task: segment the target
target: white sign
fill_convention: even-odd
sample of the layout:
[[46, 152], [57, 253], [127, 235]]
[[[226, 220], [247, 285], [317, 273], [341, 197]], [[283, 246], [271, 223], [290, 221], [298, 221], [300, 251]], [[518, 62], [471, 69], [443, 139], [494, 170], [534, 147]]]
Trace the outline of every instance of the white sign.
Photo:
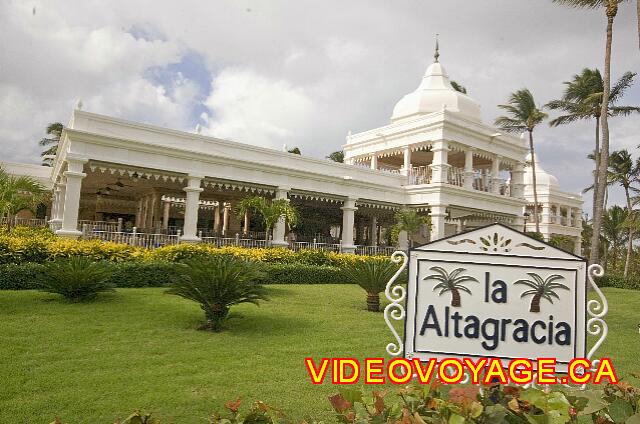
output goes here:
[[489, 226], [443, 239], [412, 249], [409, 255], [409, 280], [407, 289], [404, 346], [405, 357], [422, 359], [454, 357], [463, 358], [493, 357], [500, 359], [505, 367], [512, 358], [557, 358], [556, 372], [565, 372], [570, 359], [586, 356], [586, 263], [584, 259], [563, 251], [499, 224]]

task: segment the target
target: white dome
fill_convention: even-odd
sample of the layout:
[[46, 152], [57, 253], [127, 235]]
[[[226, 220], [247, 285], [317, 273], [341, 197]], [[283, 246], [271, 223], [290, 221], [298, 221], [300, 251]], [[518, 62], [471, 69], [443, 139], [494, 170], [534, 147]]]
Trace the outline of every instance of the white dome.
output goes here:
[[[559, 184], [558, 179], [554, 176], [546, 172], [541, 166], [537, 155], [535, 155], [536, 177], [536, 186], [541, 187], [545, 186], [558, 188]], [[524, 184], [532, 186], [533, 184], [533, 174], [531, 165], [531, 152], [526, 157], [527, 166], [525, 167], [524, 180]]]
[[429, 66], [418, 88], [413, 92], [406, 95], [395, 105], [391, 119], [393, 121], [412, 116], [417, 115], [427, 114], [439, 111], [445, 108], [449, 111], [457, 112], [469, 119], [480, 122], [481, 118], [480, 109], [480, 105], [464, 93], [459, 92], [454, 89], [444, 68], [438, 61]]

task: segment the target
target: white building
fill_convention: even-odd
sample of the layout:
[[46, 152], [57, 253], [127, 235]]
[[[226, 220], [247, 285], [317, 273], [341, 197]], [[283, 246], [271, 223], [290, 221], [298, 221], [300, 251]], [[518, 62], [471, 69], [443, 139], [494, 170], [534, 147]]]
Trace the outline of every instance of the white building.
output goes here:
[[[408, 206], [431, 216], [432, 224], [430, 235], [425, 229], [417, 241], [440, 238], [463, 230], [498, 221], [522, 230], [525, 225], [524, 208], [531, 203], [530, 184], [526, 165], [527, 147], [521, 139], [502, 133], [481, 121], [479, 104], [468, 96], [453, 89], [444, 68], [437, 60], [426, 71], [418, 88], [405, 96], [395, 105], [389, 124], [365, 132], [349, 135], [344, 146], [345, 164], [337, 163], [186, 132], [172, 130], [96, 114], [76, 109], [62, 136], [51, 174], [53, 189], [51, 224], [61, 237], [80, 237], [85, 226], [117, 232], [109, 222], [119, 222], [117, 230], [122, 231], [127, 221], [141, 234], [171, 234], [170, 227], [180, 227], [176, 238], [188, 242], [210, 241], [241, 234], [244, 238], [259, 225], [248, 216], [239, 219], [233, 211], [234, 204], [247, 195], [261, 195], [270, 198], [287, 198], [301, 207], [303, 224], [298, 231], [298, 240], [323, 239], [339, 235], [341, 251], [353, 252], [358, 244], [376, 246], [384, 242], [386, 231], [393, 223], [393, 211]], [[575, 239], [576, 253], [580, 245], [580, 196], [559, 191], [557, 180], [538, 168], [538, 190], [542, 206], [542, 231], [547, 239], [552, 234], [567, 235]], [[292, 242], [283, 220], [273, 230], [273, 245], [285, 245]]]

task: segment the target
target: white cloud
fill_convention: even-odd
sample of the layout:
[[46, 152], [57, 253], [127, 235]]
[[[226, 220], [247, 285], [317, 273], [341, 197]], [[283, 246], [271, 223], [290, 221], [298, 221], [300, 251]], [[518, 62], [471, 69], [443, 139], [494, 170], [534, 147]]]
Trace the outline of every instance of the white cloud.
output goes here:
[[[50, 120], [66, 120], [76, 99], [83, 98], [86, 109], [187, 130], [205, 109], [209, 111], [202, 120], [212, 134], [279, 149], [283, 143], [301, 148], [304, 154], [323, 156], [340, 147], [348, 130], [362, 131], [386, 124], [396, 101], [416, 87], [432, 58], [435, 33], [440, 33], [441, 59], [451, 77], [465, 85], [482, 106], [484, 122], [492, 122], [509, 93], [526, 85], [541, 104], [562, 94], [562, 83], [585, 66], [602, 68], [605, 18], [601, 11], [578, 11], [558, 6], [551, 1], [511, 0], [471, 1], [466, 0], [373, 2], [366, 0], [313, 2], [281, 0], [265, 2], [246, 0], [207, 2], [184, 0], [179, 2], [86, 0], [72, 5], [62, 0], [0, 0], [0, 54], [0, 137], [4, 155], [13, 160], [37, 160], [35, 143]], [[559, 177], [564, 190], [579, 191], [590, 178], [590, 164], [585, 155], [592, 149], [593, 130], [590, 125], [573, 125], [559, 130], [541, 126], [535, 137], [545, 169]], [[618, 75], [627, 70], [639, 71], [634, 5], [628, 2], [623, 5], [615, 22], [613, 74]], [[177, 63], [185, 52], [193, 52], [202, 57], [212, 77], [204, 83], [208, 91], [196, 91], [203, 83], [174, 77], [161, 81], [148, 79], [147, 69]], [[612, 121], [612, 146], [627, 146], [635, 153], [640, 120], [634, 117]], [[640, 104], [640, 81], [624, 102]]]
[[305, 130], [313, 117], [313, 102], [302, 89], [282, 80], [274, 80], [258, 74], [250, 69], [236, 68], [226, 68], [213, 80], [211, 94], [205, 101], [206, 106], [216, 115], [207, 117], [205, 132], [217, 137], [234, 139], [243, 142], [266, 147], [278, 148], [284, 144], [294, 145], [305, 137]]

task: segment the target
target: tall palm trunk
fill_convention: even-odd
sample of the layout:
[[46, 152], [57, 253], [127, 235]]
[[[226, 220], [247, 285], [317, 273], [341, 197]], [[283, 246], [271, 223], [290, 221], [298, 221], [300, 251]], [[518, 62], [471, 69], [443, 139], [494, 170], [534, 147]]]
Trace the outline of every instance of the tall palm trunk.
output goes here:
[[459, 290], [457, 288], [453, 288], [451, 289], [452, 297], [451, 306], [454, 307], [460, 307], [461, 305], [461, 298]]
[[540, 226], [538, 214], [538, 207], [537, 184], [536, 169], [535, 160], [535, 156], [533, 138], [533, 130], [528, 130], [529, 134], [529, 149], [530, 149], [532, 164], [531, 162], [532, 172], [533, 195], [534, 199], [534, 214], [535, 230], [538, 234], [540, 231]]
[[596, 117], [595, 136], [595, 149], [594, 153], [595, 157], [594, 183], [593, 188], [592, 211], [592, 218], [595, 211], [597, 202], [597, 198], [599, 189], [598, 180], [599, 169], [600, 147], [600, 117], [598, 116]]
[[540, 312], [540, 305], [541, 297], [539, 294], [535, 294], [532, 299], [530, 306], [530, 311], [528, 312]]
[[[628, 276], [629, 268], [631, 261], [632, 252], [633, 246], [633, 237], [634, 231], [630, 224], [628, 231], [628, 236], [627, 251], [626, 256], [623, 276], [626, 278]], [[628, 211], [628, 219], [631, 219], [632, 209], [631, 200], [629, 191], [629, 187], [625, 185], [624, 190], [625, 188], [625, 193]]]
[[598, 173], [598, 187], [599, 185], [594, 213], [593, 232], [591, 246], [590, 259], [591, 263], [595, 263], [599, 262], [599, 249], [600, 241], [599, 237], [601, 228], [604, 203], [604, 194], [606, 190], [608, 162], [609, 160], [609, 137], [608, 114], [608, 108], [610, 93], [611, 63], [611, 52], [613, 27], [614, 19], [617, 13], [618, 5], [618, 0], [608, 0], [606, 8], [607, 21], [606, 38], [605, 61], [603, 83], [603, 95], [601, 103], [601, 117], [602, 145]]

